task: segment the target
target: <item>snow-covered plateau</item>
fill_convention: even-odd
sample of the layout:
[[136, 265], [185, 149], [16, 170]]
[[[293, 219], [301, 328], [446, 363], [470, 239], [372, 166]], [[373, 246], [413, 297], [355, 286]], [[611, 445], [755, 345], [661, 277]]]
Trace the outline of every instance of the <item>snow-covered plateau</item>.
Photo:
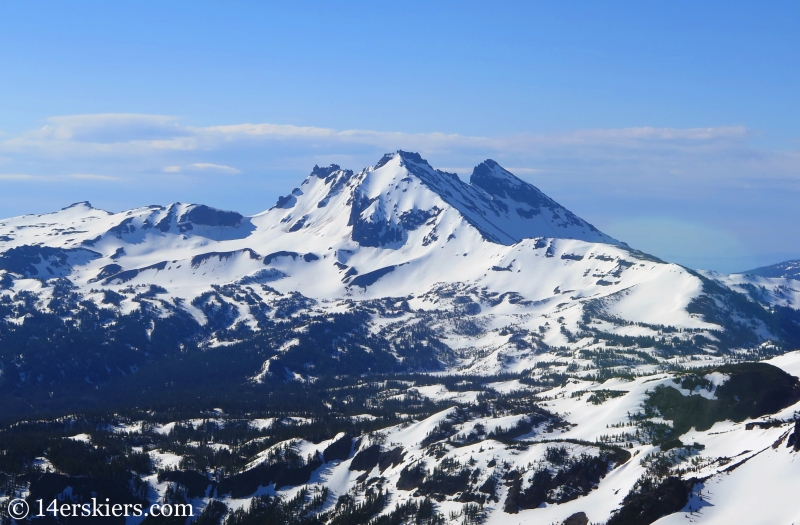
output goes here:
[[[112, 488], [137, 501], [189, 501], [201, 515], [194, 523], [394, 523], [666, 524], [683, 522], [770, 524], [800, 522], [792, 497], [800, 472], [794, 465], [800, 445], [800, 353], [800, 282], [792, 262], [744, 274], [724, 275], [667, 263], [610, 237], [489, 159], [475, 168], [469, 182], [432, 167], [417, 154], [400, 151], [357, 173], [334, 165], [314, 169], [304, 182], [263, 213], [250, 217], [201, 205], [176, 203], [111, 213], [81, 202], [54, 213], [0, 219], [0, 397], [9, 426], [0, 431], [0, 478], [7, 496], [80, 498]], [[91, 470], [100, 460], [117, 470]]]

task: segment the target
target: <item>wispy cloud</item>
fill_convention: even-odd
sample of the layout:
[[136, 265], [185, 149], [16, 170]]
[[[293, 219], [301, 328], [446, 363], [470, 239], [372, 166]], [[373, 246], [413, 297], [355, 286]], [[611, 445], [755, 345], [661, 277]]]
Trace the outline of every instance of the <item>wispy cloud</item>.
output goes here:
[[[639, 127], [576, 130], [564, 133], [539, 134], [525, 133], [495, 137], [434, 132], [418, 133], [356, 129], [338, 130], [331, 128], [268, 123], [192, 126], [173, 116], [128, 114], [53, 116], [43, 126], [18, 135], [0, 138], [0, 153], [9, 158], [9, 170], [24, 170], [31, 162], [76, 162], [75, 170], [106, 171], [119, 166], [130, 178], [134, 173], [231, 174], [260, 172], [290, 165], [295, 169], [307, 169], [319, 159], [357, 158], [350, 168], [358, 169], [368, 162], [376, 161], [380, 152], [404, 149], [419, 152], [444, 166], [470, 166], [486, 158], [495, 158], [519, 176], [537, 177], [557, 176], [564, 180], [604, 180], [608, 186], [619, 185], [619, 191], [629, 191], [646, 179], [665, 186], [684, 179], [686, 185], [709, 184], [763, 185], [768, 183], [795, 186], [800, 182], [800, 152], [762, 149], [753, 145], [754, 132], [741, 125], [691, 128]], [[445, 169], [468, 175], [472, 167]], [[237, 168], [225, 161], [236, 156]]]
[[224, 165], [209, 163], [195, 163], [184, 166], [176, 165], [167, 166], [162, 169], [163, 172], [170, 173], [176, 173], [196, 171], [215, 172], [230, 174], [234, 174], [241, 173], [241, 171], [233, 167]]
[[179, 118], [160, 115], [125, 114], [94, 114], [50, 117], [45, 125], [0, 142], [0, 149], [10, 152], [17, 152], [35, 150], [46, 154], [61, 155], [134, 154], [149, 150], [193, 150], [200, 147], [191, 128], [178, 124]]
[[706, 145], [721, 141], [737, 141], [748, 137], [748, 130], [743, 126], [728, 126], [684, 129], [645, 127], [610, 129], [592, 129], [556, 134], [521, 134], [497, 137], [473, 136], [435, 132], [427, 133], [411, 133], [353, 129], [349, 130], [267, 123], [255, 124], [249, 123], [201, 127], [182, 125], [178, 118], [162, 115], [104, 114], [51, 117], [46, 125], [0, 142], [0, 148], [7, 151], [35, 149], [53, 153], [61, 153], [71, 150], [77, 153], [131, 153], [144, 150], [184, 150], [188, 151], [217, 148], [235, 141], [293, 141], [335, 144], [357, 144], [377, 146], [389, 150], [400, 148], [432, 150], [453, 149], [485, 149], [500, 152], [519, 152], [537, 148], [548, 148], [568, 146], [614, 146], [624, 148], [651, 147], [655, 144], [682, 146]]
[[229, 166], [210, 163], [195, 163], [190, 165], [191, 167], [198, 170], [209, 171], [215, 171], [234, 174], [236, 173], [240, 173], [240, 170]]
[[103, 181], [117, 181], [121, 178], [111, 176], [95, 174], [81, 173], [77, 173], [65, 175], [39, 175], [15, 173], [9, 174], [0, 174], [0, 180], [12, 181], [49, 182], [64, 182], [72, 180]]
[[0, 180], [13, 181], [25, 181], [46, 180], [48, 177], [42, 177], [28, 174], [12, 173], [7, 174], [0, 174]]
[[84, 180], [112, 181], [116, 181], [121, 180], [117, 177], [109, 176], [105, 175], [93, 174], [77, 173], [69, 175], [69, 178], [73, 179]]

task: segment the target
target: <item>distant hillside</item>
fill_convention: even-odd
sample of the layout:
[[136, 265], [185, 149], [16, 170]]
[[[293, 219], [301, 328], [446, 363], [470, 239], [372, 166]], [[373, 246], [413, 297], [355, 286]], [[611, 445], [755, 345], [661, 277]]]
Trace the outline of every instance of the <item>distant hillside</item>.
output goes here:
[[774, 278], [786, 278], [800, 280], [800, 259], [796, 259], [783, 262], [746, 271], [741, 273]]

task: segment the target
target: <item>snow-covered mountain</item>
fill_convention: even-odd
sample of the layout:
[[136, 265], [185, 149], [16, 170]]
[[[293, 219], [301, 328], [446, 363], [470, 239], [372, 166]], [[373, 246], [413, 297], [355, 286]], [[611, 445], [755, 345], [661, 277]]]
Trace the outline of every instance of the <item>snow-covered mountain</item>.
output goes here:
[[[338, 443], [337, 462], [310, 459], [301, 478], [365, 502], [370, 479], [392, 487], [392, 505], [435, 495], [441, 509], [454, 511], [480, 500], [491, 523], [561, 522], [565, 519], [605, 521], [620, 507], [616, 523], [651, 523], [637, 513], [637, 500], [681, 494], [687, 498], [685, 515], [693, 519], [703, 484], [722, 481], [732, 457], [783, 476], [783, 466], [800, 446], [771, 454], [765, 446], [787, 440], [797, 393], [792, 377], [768, 368], [749, 369], [740, 362], [768, 358], [794, 374], [796, 358], [775, 357], [800, 346], [800, 289], [790, 275], [725, 275], [688, 269], [642, 253], [607, 235], [489, 159], [476, 167], [468, 183], [428, 165], [418, 154], [400, 151], [357, 173], [335, 165], [314, 168], [304, 182], [263, 213], [250, 217], [201, 205], [176, 203], [111, 213], [82, 202], [53, 213], [0, 220], [0, 395], [10, 420], [42, 412], [69, 413], [91, 406], [141, 405], [160, 398], [216, 400], [240, 392], [277, 393], [287, 385], [324, 385], [328, 410], [350, 410], [335, 389], [377, 388], [365, 406], [397, 413], [359, 438], [338, 435], [327, 441], [292, 440], [243, 448], [242, 487], [227, 494], [222, 480], [217, 495], [239, 508], [267, 486], [252, 485], [291, 449], [304, 458]], [[460, 476], [468, 464], [482, 473], [467, 473], [469, 489], [445, 494], [424, 486], [434, 476]], [[669, 411], [685, 402], [720, 416], [687, 421]], [[752, 386], [767, 377], [778, 386], [775, 395], [757, 397]], [[436, 461], [446, 457], [457, 473], [436, 473]], [[738, 507], [727, 506], [708, 515], [727, 520]], [[158, 433], [139, 424], [140, 439], [155, 440]], [[528, 475], [543, 470], [552, 478], [532, 482]], [[395, 375], [407, 392], [387, 386]], [[167, 461], [159, 448], [151, 450], [156, 461]], [[151, 481], [163, 491], [167, 482], [159, 476]], [[372, 375], [384, 382], [361, 383]], [[568, 450], [549, 450], [566, 442]]]
[[[639, 252], [605, 234], [489, 159], [475, 168], [469, 183], [432, 167], [416, 153], [399, 152], [384, 156], [376, 165], [355, 173], [335, 165], [314, 169], [303, 183], [266, 212], [250, 217], [201, 205], [150, 206], [114, 214], [80, 203], [51, 214], [18, 217], [0, 221], [0, 282], [8, 324], [23, 325], [28, 311], [21, 304], [45, 313], [55, 313], [66, 298], [121, 315], [185, 316], [198, 324], [192, 339], [202, 346], [228, 344], [264, 330], [283, 315], [281, 305], [292, 297], [294, 313], [315, 317], [384, 302], [383, 312], [371, 312], [364, 328], [388, 342], [390, 353], [402, 363], [403, 359], [392, 346], [392, 337], [419, 322], [436, 332], [441, 351], [430, 357], [441, 366], [468, 373], [522, 372], [552, 358], [553, 349], [569, 349], [582, 367], [598, 365], [578, 356], [635, 345], [655, 359], [676, 353], [772, 352], [794, 342], [795, 325], [770, 315], [772, 305], [796, 308], [800, 297], [784, 280], [762, 278], [760, 301], [744, 295], [739, 278], [698, 273]], [[643, 364], [628, 357], [620, 362], [624, 367]], [[451, 319], [432, 316], [432, 312], [455, 314]], [[57, 293], [66, 286], [72, 295]]]
[[785, 278], [789, 279], [800, 280], [800, 260], [791, 260], [742, 272], [744, 274], [776, 278]]
[[[0, 268], [30, 278], [68, 277], [77, 285], [100, 281], [104, 284], [152, 281], [187, 297], [200, 284], [231, 282], [270, 262], [269, 255], [282, 252], [303, 253], [307, 264], [325, 257], [326, 262], [312, 264], [314, 275], [326, 274], [324, 279], [292, 279], [292, 287], [315, 297], [342, 295], [350, 283], [337, 274], [345, 264], [350, 271], [348, 277], [355, 277], [354, 262], [361, 266], [360, 275], [410, 263], [416, 273], [434, 273], [416, 286], [417, 290], [438, 280], [453, 281], [452, 267], [439, 274], [428, 261], [454, 254], [468, 256], [470, 250], [490, 256], [525, 239], [561, 238], [621, 245], [490, 160], [476, 167], [469, 185], [455, 175], [435, 170], [416, 154], [402, 152], [386, 156], [376, 165], [357, 174], [334, 165], [327, 168], [315, 168], [304, 183], [266, 212], [249, 218], [199, 205], [152, 206], [115, 214], [92, 208], [88, 203], [79, 203], [52, 214], [3, 220], [0, 249], [5, 251]], [[224, 261], [224, 271], [217, 270], [212, 278], [197, 271], [203, 264]], [[465, 272], [475, 265], [474, 256], [458, 264]], [[299, 264], [292, 275], [304, 272]]]

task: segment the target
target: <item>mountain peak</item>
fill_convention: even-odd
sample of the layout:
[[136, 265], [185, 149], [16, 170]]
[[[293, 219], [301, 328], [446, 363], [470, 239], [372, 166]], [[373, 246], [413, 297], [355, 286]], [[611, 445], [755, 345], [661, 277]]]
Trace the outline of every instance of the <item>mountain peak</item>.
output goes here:
[[95, 209], [90, 203], [89, 201], [81, 201], [69, 205], [61, 209], [62, 211], [74, 208], [78, 208], [81, 207], [91, 209]]
[[[315, 165], [311, 174], [301, 186], [279, 200], [272, 210], [281, 217], [276, 220], [287, 233], [314, 231], [316, 236], [321, 228], [337, 230], [331, 235], [341, 235], [340, 229], [349, 228], [351, 240], [362, 246], [400, 248], [410, 242], [429, 246], [438, 239], [445, 243], [461, 225], [472, 227], [486, 240], [500, 244], [511, 245], [524, 239], [540, 237], [577, 239], [593, 242], [620, 244], [548, 197], [534, 186], [518, 178], [490, 158], [475, 167], [469, 184], [454, 174], [435, 169], [418, 153], [399, 150], [384, 155], [376, 165], [366, 168], [357, 174], [333, 164], [324, 168]], [[338, 226], [338, 217], [347, 217], [347, 224]]]
[[335, 164], [331, 164], [327, 167], [320, 167], [315, 165], [311, 172], [310, 176], [314, 176], [319, 178], [324, 179], [331, 175], [333, 173], [341, 169], [339, 165]]
[[504, 199], [510, 199], [516, 202], [525, 203], [537, 208], [541, 206], [560, 207], [557, 203], [548, 197], [536, 187], [520, 179], [491, 159], [487, 160], [475, 167], [470, 178], [470, 184], [479, 187], [491, 195]]
[[419, 153], [413, 152], [409, 152], [402, 150], [397, 150], [396, 152], [384, 154], [384, 155], [374, 167], [376, 170], [382, 167], [395, 158], [399, 157], [403, 163], [407, 163], [409, 162], [415, 164], [424, 165], [430, 167], [430, 165], [427, 160], [423, 159]]
[[481, 187], [481, 185], [492, 179], [499, 179], [506, 180], [513, 183], [517, 186], [524, 185], [526, 183], [501, 166], [495, 161], [491, 159], [487, 159], [475, 167], [470, 178], [470, 183]]

